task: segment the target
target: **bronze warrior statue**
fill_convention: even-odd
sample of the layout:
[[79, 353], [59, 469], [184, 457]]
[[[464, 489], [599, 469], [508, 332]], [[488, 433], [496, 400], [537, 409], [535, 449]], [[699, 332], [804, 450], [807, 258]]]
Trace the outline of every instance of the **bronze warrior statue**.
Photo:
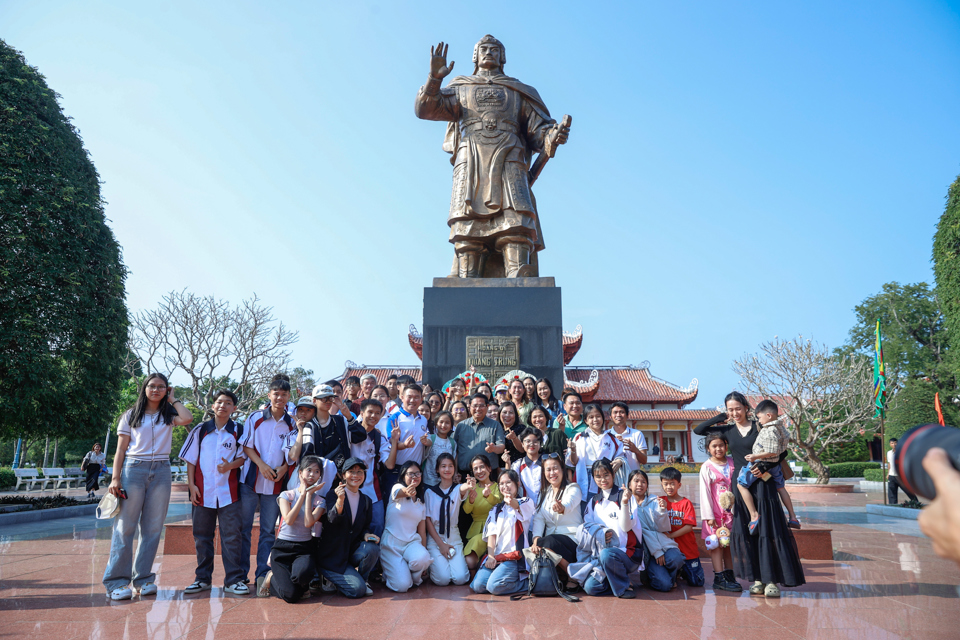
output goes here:
[[[446, 63], [448, 45], [441, 43], [432, 49], [429, 79], [416, 95], [415, 114], [422, 119], [448, 122], [443, 149], [452, 155], [453, 185], [449, 214], [450, 240], [456, 250], [452, 276], [464, 278], [491, 277], [533, 277], [539, 275], [536, 253], [545, 247], [531, 186], [545, 163], [568, 138], [570, 118], [566, 115], [560, 125], [552, 118], [536, 89], [502, 73], [506, 58], [504, 44], [487, 34], [474, 48], [473, 59], [475, 66], [473, 75], [456, 77], [443, 90], [440, 82], [453, 70], [454, 62]], [[531, 160], [534, 153], [540, 154], [531, 168]]]

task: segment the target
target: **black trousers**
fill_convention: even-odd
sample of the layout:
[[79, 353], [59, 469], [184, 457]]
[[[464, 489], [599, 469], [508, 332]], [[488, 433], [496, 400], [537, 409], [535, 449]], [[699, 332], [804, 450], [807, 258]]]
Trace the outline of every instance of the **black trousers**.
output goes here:
[[893, 505], [899, 504], [898, 497], [898, 488], [903, 490], [909, 499], [913, 500], [917, 500], [917, 496], [908, 491], [899, 480], [898, 476], [894, 475], [888, 475], [887, 499], [888, 504]]
[[273, 573], [270, 585], [270, 592], [275, 596], [289, 603], [297, 602], [308, 592], [310, 582], [316, 574], [316, 566], [313, 559], [313, 553], [317, 539], [301, 542], [283, 540], [278, 538], [274, 543], [270, 558], [270, 566]]
[[560, 534], [552, 534], [541, 537], [539, 542], [540, 546], [555, 552], [569, 563], [575, 563], [577, 560], [577, 544], [573, 539], [566, 535]]
[[101, 465], [97, 464], [88, 464], [86, 470], [85, 485], [88, 492], [99, 490], [99, 476], [101, 468]]

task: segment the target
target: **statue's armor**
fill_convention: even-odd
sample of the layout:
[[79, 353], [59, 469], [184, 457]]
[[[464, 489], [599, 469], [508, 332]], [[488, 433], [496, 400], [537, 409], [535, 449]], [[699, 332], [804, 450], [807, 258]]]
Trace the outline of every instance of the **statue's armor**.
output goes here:
[[460, 106], [459, 144], [455, 154], [452, 192], [448, 223], [451, 227], [450, 241], [455, 242], [467, 238], [494, 238], [505, 235], [528, 236], [533, 242], [538, 239], [535, 210], [532, 200], [528, 177], [529, 155], [520, 134], [521, 130], [523, 98], [516, 90], [497, 84], [459, 85], [447, 90], [455, 92]]

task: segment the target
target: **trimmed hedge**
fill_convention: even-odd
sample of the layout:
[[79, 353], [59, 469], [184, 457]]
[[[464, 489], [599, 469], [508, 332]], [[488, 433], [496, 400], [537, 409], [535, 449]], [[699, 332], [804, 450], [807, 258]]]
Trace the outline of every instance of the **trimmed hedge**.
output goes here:
[[16, 486], [16, 477], [14, 471], [10, 468], [4, 467], [0, 469], [0, 489]]
[[867, 469], [880, 469], [880, 462], [845, 462], [829, 465], [830, 476], [839, 478], [848, 477], [864, 477], [864, 474]]
[[864, 472], [864, 479], [868, 481], [883, 482], [884, 478], [884, 473], [882, 469], [866, 469]]

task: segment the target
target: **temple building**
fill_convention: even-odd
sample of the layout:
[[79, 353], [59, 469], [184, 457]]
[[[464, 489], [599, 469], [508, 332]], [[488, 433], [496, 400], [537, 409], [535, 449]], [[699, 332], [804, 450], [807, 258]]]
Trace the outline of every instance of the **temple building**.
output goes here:
[[[702, 437], [693, 434], [693, 426], [716, 415], [717, 409], [686, 409], [698, 396], [698, 381], [694, 378], [687, 387], [680, 387], [651, 375], [649, 361], [635, 366], [570, 366], [571, 362], [581, 347], [583, 336], [582, 327], [578, 325], [575, 331], [563, 333], [564, 377], [563, 382], [551, 381], [558, 396], [561, 388], [576, 391], [581, 394], [585, 403], [599, 402], [608, 414], [611, 403], [621, 401], [629, 405], [628, 425], [644, 432], [648, 445], [648, 462], [663, 462], [680, 457], [685, 461], [704, 462], [707, 458]], [[361, 376], [368, 373], [375, 375], [379, 384], [384, 384], [391, 374], [411, 376], [418, 380], [422, 379], [420, 365], [360, 365], [348, 360], [343, 373], [336, 378], [341, 380], [352, 375]], [[422, 337], [415, 327], [411, 324], [408, 337], [412, 350], [422, 360]]]

